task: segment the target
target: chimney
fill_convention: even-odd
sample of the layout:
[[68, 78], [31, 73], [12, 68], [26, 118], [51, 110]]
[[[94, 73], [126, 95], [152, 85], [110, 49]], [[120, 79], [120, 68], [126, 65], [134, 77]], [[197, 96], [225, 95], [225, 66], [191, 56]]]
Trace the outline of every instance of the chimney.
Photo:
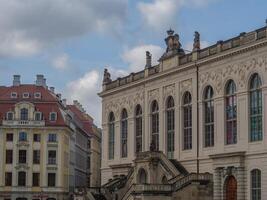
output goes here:
[[50, 87], [50, 90], [53, 94], [55, 92], [55, 88], [54, 87]]
[[43, 87], [46, 87], [46, 80], [47, 79], [43, 78]]
[[36, 76], [36, 85], [39, 86], [44, 86], [44, 75], [39, 74], [37, 75]]
[[150, 52], [148, 51], [146, 51], [146, 63], [145, 68], [148, 68], [152, 66], [152, 63], [151, 65], [152, 61], [152, 56]]
[[73, 102], [73, 106], [74, 104], [77, 108], [78, 103], [77, 99], [76, 101], [75, 99]]
[[61, 99], [61, 94], [59, 93], [55, 95], [57, 96], [60, 101]]
[[14, 75], [13, 78], [13, 86], [19, 86], [20, 84], [20, 75]]
[[67, 105], [67, 99], [63, 98], [65, 99], [62, 99], [62, 103], [65, 108]]

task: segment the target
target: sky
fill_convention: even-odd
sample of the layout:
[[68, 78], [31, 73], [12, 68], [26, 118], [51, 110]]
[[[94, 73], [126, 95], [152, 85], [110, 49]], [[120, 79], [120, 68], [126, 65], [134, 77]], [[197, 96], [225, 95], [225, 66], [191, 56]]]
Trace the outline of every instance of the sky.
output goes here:
[[78, 100], [90, 115], [94, 117], [97, 125], [101, 126], [101, 100], [97, 95], [101, 90], [103, 71], [105, 67], [109, 69], [112, 79], [144, 69], [145, 64], [145, 51], [149, 50], [152, 54], [152, 60], [154, 65], [166, 49], [164, 40], [167, 30], [171, 28], [180, 35], [180, 40], [184, 49], [191, 51], [195, 30], [200, 33], [202, 49], [215, 43], [219, 40], [225, 40], [238, 35], [242, 32], [248, 32], [266, 25], [265, 21], [267, 17], [267, 0], [261, 0], [77, 0], [73, 1], [69, 0], [0, 0], [0, 85], [11, 85], [14, 73], [21, 75], [21, 82], [27, 84], [34, 83], [37, 74], [43, 74], [47, 80], [48, 86], [54, 86], [57, 93], [62, 93], [63, 98], [67, 98], [69, 105], [74, 100]]

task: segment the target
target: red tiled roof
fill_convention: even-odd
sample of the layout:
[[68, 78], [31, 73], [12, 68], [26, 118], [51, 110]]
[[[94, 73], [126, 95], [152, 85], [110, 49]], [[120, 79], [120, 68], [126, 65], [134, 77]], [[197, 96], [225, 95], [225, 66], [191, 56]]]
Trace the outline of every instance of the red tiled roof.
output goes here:
[[83, 127], [81, 127], [86, 133], [87, 135], [91, 136], [93, 134], [93, 130], [92, 125], [93, 127], [93, 121], [91, 121], [87, 116], [86, 118], [86, 114], [82, 112], [74, 105], [68, 105], [67, 107], [75, 116], [78, 121], [81, 122], [81, 123]]
[[[13, 86], [7, 87], [1, 86], [0, 89], [0, 123], [5, 117], [7, 112], [10, 111], [14, 111], [15, 105], [16, 103], [23, 102], [29, 102], [34, 104], [36, 112], [37, 111], [38, 111], [42, 112], [46, 127], [47, 126], [66, 126], [64, 119], [61, 112], [60, 113], [60, 108], [64, 109], [63, 108], [55, 94], [54, 94], [46, 88], [42, 86], [30, 85], [31, 84], [27, 85]], [[50, 112], [57, 112], [57, 121], [53, 122], [49, 120], [49, 116]], [[41, 97], [40, 99], [34, 98], [34, 93], [37, 93], [35, 92], [39, 92], [41, 93]], [[30, 94], [30, 98], [23, 98], [23, 93], [27, 93], [26, 92]], [[11, 98], [11, 94], [12, 92], [16, 92], [17, 94], [17, 98]]]

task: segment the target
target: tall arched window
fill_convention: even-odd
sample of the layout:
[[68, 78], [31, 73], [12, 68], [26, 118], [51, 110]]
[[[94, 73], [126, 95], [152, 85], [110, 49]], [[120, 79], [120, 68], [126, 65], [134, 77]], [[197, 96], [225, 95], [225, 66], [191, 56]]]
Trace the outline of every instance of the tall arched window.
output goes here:
[[151, 114], [152, 136], [151, 146], [153, 146], [152, 148], [157, 151], [159, 150], [159, 109], [158, 104], [156, 100], [155, 99], [152, 103], [151, 110]]
[[128, 127], [128, 117], [126, 109], [123, 109], [121, 116], [121, 157], [127, 157], [127, 143]]
[[166, 114], [167, 132], [167, 154], [168, 158], [173, 158], [174, 150], [175, 149], [174, 144], [175, 138], [174, 140], [175, 120], [175, 115], [174, 100], [172, 96], [168, 97], [166, 107]]
[[114, 141], [115, 137], [115, 117], [113, 112], [112, 111], [109, 115], [109, 131], [108, 146], [108, 151], [109, 159], [114, 159], [114, 147], [115, 139]]
[[237, 142], [237, 109], [236, 90], [236, 86], [233, 80], [230, 80], [227, 85], [226, 88], [226, 130], [226, 144], [236, 144]]
[[192, 149], [192, 101], [191, 94], [188, 92], [187, 91], [184, 95], [183, 102], [183, 135], [183, 149], [186, 150]]
[[136, 106], [135, 113], [135, 138], [136, 136], [135, 143], [135, 147], [136, 153], [141, 152], [142, 150], [142, 109], [140, 105], [139, 104]]
[[254, 200], [261, 200], [261, 171], [257, 169], [253, 169], [251, 172], [251, 199]]
[[258, 141], [262, 140], [262, 97], [261, 84], [261, 80], [258, 74], [254, 74], [251, 79], [250, 84], [250, 141]]
[[20, 111], [20, 119], [23, 120], [28, 120], [28, 109], [24, 108], [23, 107]]
[[214, 107], [213, 94], [213, 90], [211, 86], [207, 86], [205, 90], [204, 97], [204, 108], [205, 124], [204, 122], [205, 134], [204, 143], [205, 147], [209, 147], [214, 146]]

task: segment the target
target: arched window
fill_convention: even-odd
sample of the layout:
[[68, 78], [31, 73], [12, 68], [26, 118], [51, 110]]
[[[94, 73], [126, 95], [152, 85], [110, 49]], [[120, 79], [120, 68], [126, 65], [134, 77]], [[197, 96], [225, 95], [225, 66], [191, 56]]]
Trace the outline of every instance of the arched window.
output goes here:
[[28, 109], [24, 108], [23, 107], [20, 111], [20, 119], [23, 120], [28, 120]]
[[168, 158], [173, 158], [174, 154], [175, 147], [174, 143], [175, 139], [174, 139], [175, 121], [175, 115], [174, 100], [172, 96], [168, 97], [166, 107], [166, 114], [167, 132], [167, 154]]
[[26, 172], [22, 171], [18, 172], [18, 186], [26, 186]]
[[261, 171], [257, 169], [253, 169], [251, 172], [251, 199], [254, 200], [261, 200]]
[[237, 142], [237, 109], [236, 90], [236, 86], [233, 80], [230, 80], [227, 85], [226, 88], [226, 99], [225, 97], [226, 105], [226, 144], [236, 144]]
[[146, 184], [147, 182], [147, 175], [146, 171], [142, 168], [139, 170], [138, 177], [138, 183], [141, 184]]
[[214, 107], [213, 94], [213, 90], [211, 86], [207, 86], [205, 90], [204, 97], [204, 106], [205, 124], [204, 122], [205, 134], [204, 143], [205, 147], [209, 147], [214, 146]]
[[114, 145], [115, 139], [114, 141], [115, 133], [115, 117], [113, 112], [112, 111], [109, 115], [109, 133], [108, 146], [109, 150], [108, 151], [109, 159], [114, 159]]
[[135, 113], [135, 138], [136, 136], [135, 143], [135, 147], [136, 153], [141, 152], [142, 150], [142, 109], [140, 105], [139, 104], [136, 106]]
[[261, 84], [261, 80], [258, 74], [254, 74], [251, 79], [250, 84], [250, 141], [258, 141], [262, 140], [262, 97]]
[[187, 91], [184, 95], [183, 102], [183, 135], [183, 149], [186, 150], [192, 149], [192, 101], [191, 94], [188, 92]]
[[128, 117], [126, 109], [123, 109], [121, 116], [121, 157], [127, 157], [127, 143], [128, 127]]
[[152, 133], [152, 139], [151, 143], [152, 149], [156, 150], [157, 152], [159, 149], [159, 109], [158, 104], [156, 100], [155, 99], [152, 103], [151, 110], [151, 117]]

